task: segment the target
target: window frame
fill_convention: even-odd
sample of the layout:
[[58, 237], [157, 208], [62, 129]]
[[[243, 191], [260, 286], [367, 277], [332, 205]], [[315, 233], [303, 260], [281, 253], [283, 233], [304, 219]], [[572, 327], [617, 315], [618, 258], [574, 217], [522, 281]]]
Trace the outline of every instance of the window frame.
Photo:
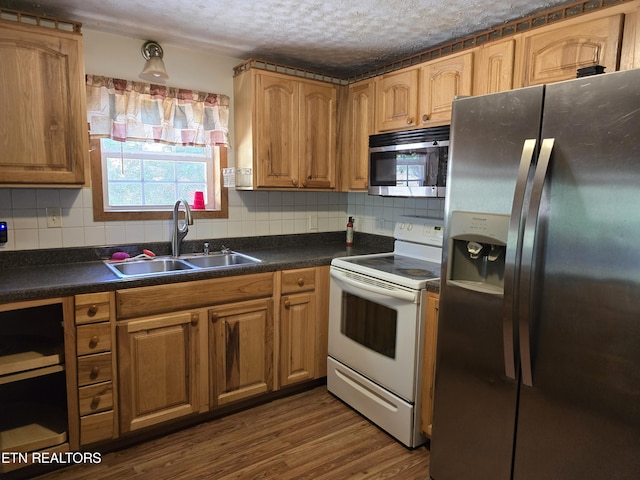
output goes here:
[[[94, 221], [152, 220], [167, 220], [172, 218], [173, 210], [149, 210], [105, 211], [104, 207], [102, 165], [102, 155], [100, 138], [90, 138], [90, 166]], [[226, 147], [220, 147], [220, 170], [213, 172], [214, 182], [219, 184], [220, 190], [220, 210], [191, 210], [194, 219], [228, 219], [228, 188], [223, 185], [222, 170], [228, 166], [228, 152]]]

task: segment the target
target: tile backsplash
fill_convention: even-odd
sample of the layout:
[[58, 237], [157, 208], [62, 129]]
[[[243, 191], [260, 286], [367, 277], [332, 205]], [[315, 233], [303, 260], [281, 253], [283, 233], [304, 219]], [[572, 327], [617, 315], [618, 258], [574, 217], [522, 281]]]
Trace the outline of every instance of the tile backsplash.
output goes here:
[[[348, 215], [355, 217], [355, 231], [392, 236], [395, 219], [400, 215], [413, 215], [443, 217], [445, 199], [414, 199], [373, 197], [363, 193], [277, 191], [267, 192], [238, 191], [229, 189], [229, 218], [216, 220], [206, 219], [198, 220], [191, 226], [187, 239], [208, 239], [339, 231], [345, 229]], [[0, 188], [0, 221], [6, 221], [9, 228], [8, 242], [0, 245], [0, 251], [89, 246], [119, 245], [133, 243], [170, 241], [171, 221], [121, 221], [97, 222], [93, 220], [91, 189], [66, 189]], [[60, 226], [48, 227], [47, 208], [58, 207], [61, 213]]]

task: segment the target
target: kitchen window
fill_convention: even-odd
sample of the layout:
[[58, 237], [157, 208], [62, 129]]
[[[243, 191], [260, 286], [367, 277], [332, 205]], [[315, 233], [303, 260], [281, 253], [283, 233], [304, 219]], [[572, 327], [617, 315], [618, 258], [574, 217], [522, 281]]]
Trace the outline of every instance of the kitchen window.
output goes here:
[[87, 119], [89, 124], [91, 151], [90, 157], [94, 214], [94, 220], [141, 220], [170, 218], [175, 200], [183, 198], [192, 205], [195, 191], [205, 192], [205, 210], [193, 210], [195, 218], [228, 218], [227, 192], [222, 181], [222, 170], [227, 167], [229, 96], [141, 82], [91, 75], [86, 75]]
[[194, 191], [205, 191], [205, 210], [191, 210], [195, 218], [228, 218], [227, 189], [223, 186], [221, 170], [227, 167], [227, 151], [225, 147], [212, 146], [196, 147], [167, 145], [159, 143], [139, 142], [120, 142], [107, 139], [93, 138], [91, 142], [91, 167], [94, 221], [115, 220], [146, 220], [169, 219], [176, 199], [184, 198], [192, 205]]

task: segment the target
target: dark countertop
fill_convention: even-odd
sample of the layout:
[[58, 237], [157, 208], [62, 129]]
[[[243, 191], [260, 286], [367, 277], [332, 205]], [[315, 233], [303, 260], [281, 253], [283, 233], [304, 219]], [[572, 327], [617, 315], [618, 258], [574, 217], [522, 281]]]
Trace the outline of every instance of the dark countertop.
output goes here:
[[[0, 253], [0, 303], [30, 300], [145, 286], [206, 279], [288, 269], [328, 265], [333, 258], [345, 256], [393, 251], [393, 238], [359, 233], [355, 235], [353, 247], [345, 247], [344, 232], [209, 240], [211, 251], [219, 250], [221, 245], [263, 260], [258, 264], [211, 270], [183, 271], [169, 274], [126, 279], [118, 277], [103, 263], [103, 259], [109, 259], [114, 251], [125, 251], [132, 256], [139, 254], [144, 247], [160, 255], [169, 255], [169, 242], [111, 247], [57, 249], [32, 251], [16, 251]], [[183, 241], [182, 253], [201, 252], [204, 241]], [[428, 289], [435, 289], [432, 284]]]

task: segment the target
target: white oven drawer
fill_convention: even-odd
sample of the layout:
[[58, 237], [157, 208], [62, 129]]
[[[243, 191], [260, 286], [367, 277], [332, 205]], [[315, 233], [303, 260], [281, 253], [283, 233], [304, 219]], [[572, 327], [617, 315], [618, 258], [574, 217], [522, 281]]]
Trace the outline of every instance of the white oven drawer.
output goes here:
[[328, 356], [328, 365], [327, 384], [328, 390], [384, 430], [404, 444], [410, 447], [414, 447], [420, 445], [426, 441], [426, 437], [421, 435], [418, 427], [419, 423], [415, 417], [417, 412], [413, 405], [403, 400], [332, 358]]

